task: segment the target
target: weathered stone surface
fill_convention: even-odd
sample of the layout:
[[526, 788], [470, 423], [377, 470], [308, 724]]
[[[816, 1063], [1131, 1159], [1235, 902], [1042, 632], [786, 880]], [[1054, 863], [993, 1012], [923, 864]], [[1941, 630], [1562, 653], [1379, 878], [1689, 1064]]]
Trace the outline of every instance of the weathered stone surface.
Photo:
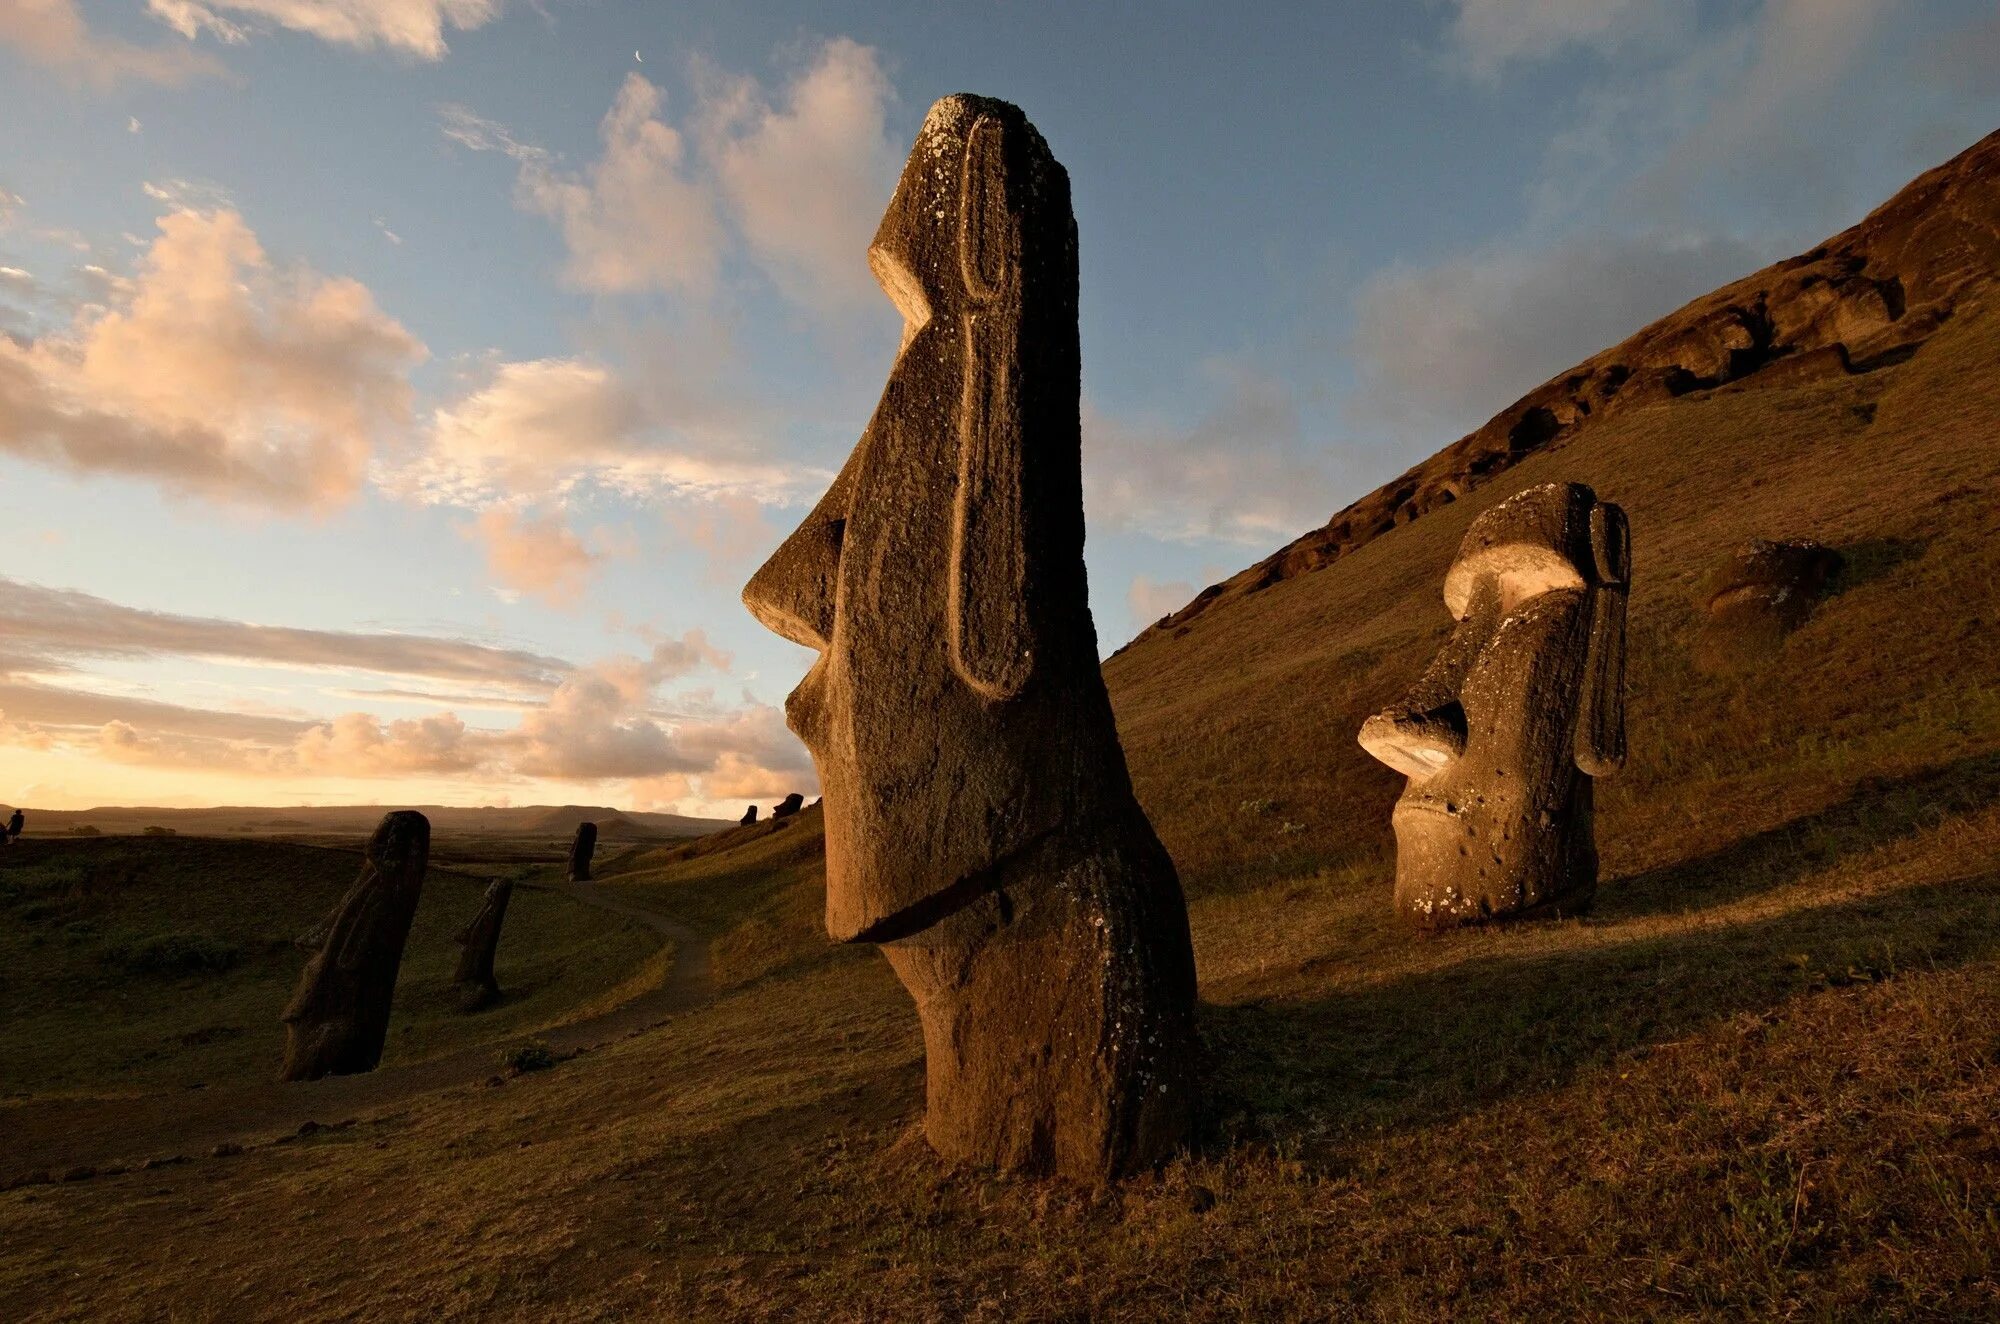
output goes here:
[[774, 820], [788, 818], [800, 812], [804, 805], [803, 796], [799, 793], [789, 793], [780, 803], [773, 807], [771, 816]]
[[931, 108], [869, 255], [880, 284], [905, 317], [902, 349], [869, 427], [823, 500], [745, 588], [745, 603], [768, 628], [823, 655], [787, 703], [788, 722], [812, 751], [824, 789], [828, 931], [838, 939], [879, 943], [917, 1005], [927, 1043], [927, 1137], [943, 1156], [972, 1163], [1100, 1180], [1158, 1161], [1187, 1136], [1195, 1098], [1194, 971], [1185, 907], [1173, 866], [1134, 799], [1101, 676], [1082, 563], [1076, 241], [1066, 174], [1018, 108], [958, 95]]
[[591, 882], [591, 866], [598, 835], [597, 824], [587, 821], [577, 825], [568, 857], [566, 877], [571, 882]]
[[1699, 667], [1714, 675], [1752, 670], [1777, 652], [1785, 637], [1805, 623], [1844, 559], [1834, 549], [1810, 540], [1774, 541], [1755, 539], [1736, 548], [1705, 580], [1703, 594], [1705, 614], [1693, 654]]
[[479, 911], [471, 922], [454, 937], [462, 950], [453, 981], [460, 989], [461, 1009], [469, 1011], [481, 1009], [498, 998], [500, 991], [494, 972], [495, 955], [513, 885], [509, 880], [497, 879], [489, 885]]
[[756, 823], [758, 819], [759, 810], [757, 805], [751, 804], [746, 809], [745, 813], [739, 821], [739, 825], [748, 825]]
[[296, 992], [281, 1018], [288, 1025], [287, 1048], [279, 1079], [290, 1081], [373, 1070], [381, 1058], [401, 958], [427, 869], [430, 826], [426, 816], [413, 810], [387, 813], [366, 846], [360, 878], [328, 918], [323, 946], [306, 965]]
[[1625, 615], [1630, 581], [1629, 533], [1623, 512], [1578, 483], [1533, 487], [1484, 513], [1470, 527], [1446, 579], [1443, 596], [1458, 626], [1425, 673], [1402, 699], [1364, 723], [1358, 739], [1371, 755], [1410, 778], [1392, 818], [1397, 842], [1396, 906], [1401, 913], [1427, 928], [1544, 913], [1577, 914], [1589, 906], [1597, 882], [1592, 778], [1613, 774], [1624, 762]]

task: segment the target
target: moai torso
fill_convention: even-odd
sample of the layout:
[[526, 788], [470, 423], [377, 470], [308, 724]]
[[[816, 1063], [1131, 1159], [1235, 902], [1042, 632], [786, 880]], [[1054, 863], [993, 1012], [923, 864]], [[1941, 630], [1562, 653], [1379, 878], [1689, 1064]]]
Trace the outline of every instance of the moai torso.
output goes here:
[[1406, 917], [1427, 928], [1549, 912], [1576, 914], [1589, 907], [1597, 881], [1592, 778], [1614, 773], [1624, 759], [1623, 698], [1625, 614], [1629, 582], [1629, 539], [1624, 514], [1580, 484], [1548, 484], [1522, 492], [1474, 520], [1447, 577], [1444, 596], [1459, 625], [1408, 695], [1364, 724], [1359, 741], [1373, 756], [1410, 778], [1391, 818], [1397, 840], [1396, 906]]
[[1019, 109], [998, 101], [955, 95], [931, 108], [868, 257], [880, 284], [905, 317], [903, 347], [868, 428], [824, 499], [745, 588], [745, 604], [771, 629], [822, 654], [786, 705], [789, 723], [812, 751], [824, 791], [828, 931], [839, 940], [879, 942], [917, 1004], [927, 1039], [928, 1137], [943, 1155], [971, 1162], [1101, 1179], [1159, 1159], [1184, 1138], [1192, 1114], [1194, 973], [1184, 905], [1172, 865], [1134, 800], [1099, 669], [1082, 562], [1076, 251], [1067, 177]]
[[361, 875], [327, 922], [323, 946], [307, 963], [295, 995], [281, 1017], [288, 1026], [287, 1047], [280, 1080], [308, 1080], [331, 1074], [349, 1074], [374, 1070], [382, 1054], [398, 970], [426, 871], [430, 831], [427, 818], [412, 810], [387, 814], [367, 844]]
[[493, 970], [499, 938], [512, 891], [512, 881], [497, 879], [489, 885], [479, 911], [470, 924], [454, 937], [463, 950], [453, 980], [460, 990], [462, 1010], [477, 1010], [488, 1005], [498, 997], [500, 990]]

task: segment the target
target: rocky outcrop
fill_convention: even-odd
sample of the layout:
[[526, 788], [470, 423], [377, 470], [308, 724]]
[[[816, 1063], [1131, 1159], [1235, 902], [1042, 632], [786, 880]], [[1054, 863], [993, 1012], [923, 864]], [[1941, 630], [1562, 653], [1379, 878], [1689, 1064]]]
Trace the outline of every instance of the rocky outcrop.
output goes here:
[[1593, 422], [1632, 407], [1734, 384], [1779, 386], [1870, 371], [1909, 358], [1966, 298], [1984, 296], [2000, 272], [2000, 131], [1919, 177], [1862, 222], [1811, 250], [1706, 295], [1530, 392], [1484, 426], [1341, 511], [1327, 523], [1221, 584], [1212, 586], [1147, 631], [1171, 631], [1189, 623], [1215, 604], [1330, 565], [1381, 535], [1451, 502], [1534, 453], [1561, 445]]

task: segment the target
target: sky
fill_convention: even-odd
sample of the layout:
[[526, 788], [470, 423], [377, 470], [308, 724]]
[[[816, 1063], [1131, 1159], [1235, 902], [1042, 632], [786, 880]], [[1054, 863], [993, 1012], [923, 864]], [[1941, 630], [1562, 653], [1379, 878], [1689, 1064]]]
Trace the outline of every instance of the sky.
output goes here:
[[0, 802], [58, 809], [108, 804], [579, 803], [726, 815], [816, 783], [781, 709], [811, 655], [761, 630], [737, 600], [742, 582], [818, 497], [863, 428], [896, 351], [900, 319], [870, 278], [864, 252], [929, 103], [964, 90], [1020, 103], [1070, 172], [1080, 234], [1087, 564], [1103, 651], [1471, 429], [1540, 382], [1701, 292], [1814, 244], [2000, 124], [2000, 10], [1992, 0], [1358, 0], [1302, 15], [1294, 4], [611, 0], [0, 0]]

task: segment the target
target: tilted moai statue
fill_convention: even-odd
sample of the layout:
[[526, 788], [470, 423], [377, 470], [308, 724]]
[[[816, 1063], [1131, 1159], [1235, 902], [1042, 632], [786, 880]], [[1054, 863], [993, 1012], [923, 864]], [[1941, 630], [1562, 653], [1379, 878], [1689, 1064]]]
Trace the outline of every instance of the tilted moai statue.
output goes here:
[[758, 821], [759, 807], [752, 803], [747, 808], [743, 816], [739, 821], [739, 825], [751, 825]]
[[1630, 579], [1630, 537], [1624, 513], [1578, 483], [1532, 487], [1479, 516], [1470, 526], [1444, 584], [1445, 601], [1459, 625], [1409, 694], [1362, 725], [1359, 740], [1371, 755], [1410, 778], [1392, 817], [1397, 846], [1396, 907], [1426, 928], [1535, 914], [1579, 914], [1595, 896], [1598, 862], [1593, 830], [1593, 778], [1614, 774], [1624, 762], [1625, 627]]
[[566, 877], [569, 882], [591, 882], [591, 865], [597, 840], [598, 832], [595, 822], [581, 822], [575, 831], [567, 862]]
[[773, 807], [771, 816], [773, 820], [788, 818], [800, 812], [804, 806], [804, 802], [802, 794], [794, 792], [789, 794], [778, 804]]
[[497, 878], [489, 886], [477, 915], [454, 939], [463, 948], [453, 980], [460, 990], [462, 1011], [475, 1011], [489, 1005], [498, 998], [500, 991], [494, 972], [495, 955], [506, 911], [511, 898], [512, 881]]
[[368, 843], [360, 877], [329, 917], [323, 947], [308, 961], [294, 996], [282, 1015], [289, 1032], [280, 1080], [309, 1080], [332, 1074], [349, 1074], [374, 1070], [382, 1054], [399, 966], [427, 868], [430, 827], [426, 816], [413, 810], [387, 813]]
[[745, 603], [768, 628], [822, 655], [787, 702], [788, 722], [812, 752], [824, 790], [828, 931], [839, 940], [878, 943], [916, 1003], [927, 1041], [927, 1138], [946, 1158], [1098, 1181], [1159, 1160], [1187, 1136], [1195, 1098], [1194, 969], [1185, 906], [1173, 865], [1135, 800], [1101, 676], [1082, 560], [1076, 238], [1066, 173], [1016, 106], [961, 94], [931, 108], [868, 256], [879, 283], [905, 317], [901, 350], [873, 419], [827, 494], [745, 588]]

